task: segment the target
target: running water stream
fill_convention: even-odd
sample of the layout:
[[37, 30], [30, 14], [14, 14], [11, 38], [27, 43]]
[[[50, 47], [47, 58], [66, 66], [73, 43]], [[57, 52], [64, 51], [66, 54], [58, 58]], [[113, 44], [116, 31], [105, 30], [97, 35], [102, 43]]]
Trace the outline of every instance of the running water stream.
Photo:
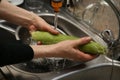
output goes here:
[[57, 28], [58, 24], [57, 26], [58, 20], [58, 14], [59, 13], [55, 12], [54, 22], [54, 26], [56, 30]]

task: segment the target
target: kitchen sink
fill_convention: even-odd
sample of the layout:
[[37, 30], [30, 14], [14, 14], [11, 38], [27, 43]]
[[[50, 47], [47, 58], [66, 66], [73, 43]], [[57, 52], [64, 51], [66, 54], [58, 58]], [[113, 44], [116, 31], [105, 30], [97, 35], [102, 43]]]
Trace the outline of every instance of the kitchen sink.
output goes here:
[[103, 63], [101, 64], [92, 66], [81, 70], [77, 70], [69, 73], [67, 74], [62, 75], [53, 79], [54, 80], [120, 80], [120, 65], [116, 64], [113, 65], [112, 63]]
[[[67, 60], [65, 64], [63, 61], [64, 59], [58, 60], [59, 66], [58, 66], [51, 64], [43, 65], [46, 63], [42, 64], [38, 63], [39, 62], [39, 58], [38, 60], [34, 60], [37, 62], [29, 62], [17, 64], [6, 66], [1, 68], [4, 73], [8, 76], [11, 74], [12, 78], [15, 78], [16, 79], [14, 80], [116, 80], [120, 80], [120, 75], [119, 77], [120, 71], [120, 65], [116, 64], [113, 65], [115, 66], [112, 66], [113, 64], [108, 60], [102, 56], [98, 56], [97, 58], [93, 60], [88, 62], [89, 63], [84, 63], [71, 61]], [[58, 18], [59, 22], [58, 25], [58, 29], [61, 33], [69, 35], [73, 35], [79, 37], [87, 36], [90, 35], [95, 36], [92, 38], [96, 39], [97, 42], [101, 42], [100, 38], [95, 34], [93, 34], [90, 30], [89, 32], [89, 27], [84, 24], [85, 23], [81, 23], [73, 22], [75, 21], [71, 19], [73, 18], [64, 17], [63, 15], [59, 15]], [[46, 13], [47, 14], [42, 13], [44, 14], [37, 14], [40, 16], [46, 21], [50, 24], [53, 25], [54, 21], [54, 14], [50, 14]], [[11, 34], [10, 32], [3, 30], [5, 29], [0, 28], [1, 31], [5, 31], [3, 32], [7, 34], [5, 35], [9, 35], [4, 39], [11, 39], [15, 40], [15, 36], [13, 35], [16, 33]], [[10, 26], [13, 28], [13, 32], [16, 31], [17, 25], [13, 25], [6, 23], [8, 22], [4, 22], [0, 24], [2, 24], [5, 26]], [[54, 71], [54, 67], [57, 67], [58, 71]], [[8, 79], [13, 80], [15, 79], [11, 79], [10, 78]], [[108, 63], [104, 62], [107, 61], [108, 61]], [[53, 67], [52, 68], [52, 69], [49, 68]], [[42, 67], [44, 66], [44, 68]]]
[[[55, 77], [64, 73], [67, 73], [73, 70], [74, 69], [70, 69], [68, 68], [72, 68], [77, 65], [82, 64], [81, 62], [76, 62], [74, 61], [61, 58], [48, 58], [44, 59], [38, 58], [39, 59], [34, 59], [31, 61], [27, 61], [29, 62], [15, 64], [6, 66], [1, 68], [4, 73], [8, 76], [8, 74], [11, 75], [9, 74], [13, 75], [13, 78], [16, 78], [18, 80], [36, 80], [34, 79], [43, 80], [51, 80]], [[85, 32], [80, 29], [80, 26], [85, 26], [82, 24], [77, 24], [67, 17], [65, 17], [62, 15], [58, 15], [58, 25], [57, 29], [62, 33], [68, 35], [72, 35], [80, 37], [87, 36], [88, 36]], [[1, 21], [0, 24], [1, 24], [0, 27], [1, 27], [0, 29], [6, 31], [4, 30], [8, 30], [5, 32], [8, 32], [9, 35], [14, 36], [14, 40], [16, 37], [16, 35], [17, 31], [19, 32], [17, 33], [21, 40], [21, 37], [20, 36], [24, 36], [24, 34], [19, 34], [20, 32], [18, 31], [20, 28], [18, 27], [22, 27], [21, 26], [9, 24], [9, 23], [5, 21]], [[42, 14], [37, 14], [41, 17], [47, 22], [52, 25], [54, 25], [54, 16], [55, 16], [54, 14], [46, 13], [40, 13]], [[12, 38], [13, 37], [7, 37], [8, 40]], [[10, 27], [9, 29], [5, 29], [9, 27]], [[35, 78], [37, 75], [37, 79]], [[12, 78], [11, 80], [13, 80]]]

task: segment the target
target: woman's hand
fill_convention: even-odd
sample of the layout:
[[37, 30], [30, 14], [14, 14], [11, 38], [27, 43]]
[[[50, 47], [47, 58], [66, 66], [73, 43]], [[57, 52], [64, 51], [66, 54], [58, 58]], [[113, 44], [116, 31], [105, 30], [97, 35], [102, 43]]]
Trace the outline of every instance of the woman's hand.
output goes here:
[[40, 45], [32, 46], [33, 49], [35, 54], [34, 57], [34, 58], [45, 57], [58, 57], [65, 58], [78, 61], [88, 61], [95, 58], [97, 56], [93, 55], [92, 55], [82, 52], [78, 49], [77, 48], [78, 46], [83, 45], [89, 42], [91, 39], [90, 37], [83, 37], [83, 38], [76, 40], [68, 40], [60, 42], [56, 44], [50, 45]]
[[21, 25], [21, 26], [26, 28], [30, 30], [40, 30], [47, 31], [53, 34], [58, 34], [59, 32], [52, 27], [51, 28], [51, 24], [50, 26], [46, 21], [36, 14], [32, 12], [28, 11], [24, 9], [14, 5], [8, 2], [8, 0], [2, 0], [0, 4], [0, 18], [8, 21], [14, 24]]

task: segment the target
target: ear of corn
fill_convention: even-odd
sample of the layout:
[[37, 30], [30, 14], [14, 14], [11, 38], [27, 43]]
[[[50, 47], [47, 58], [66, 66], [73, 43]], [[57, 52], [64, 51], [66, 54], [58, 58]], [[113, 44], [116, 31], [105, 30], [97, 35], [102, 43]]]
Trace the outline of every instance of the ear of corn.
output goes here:
[[[78, 39], [78, 37], [66, 35], [61, 34], [55, 35], [51, 34], [47, 32], [39, 31], [35, 31], [31, 33], [32, 39], [37, 41], [41, 41], [43, 45], [44, 44], [47, 45], [49, 44], [53, 44], [57, 43], [61, 41], [67, 40], [71, 40]], [[90, 42], [84, 45], [79, 46], [79, 49], [84, 52], [94, 54], [105, 54], [107, 50], [107, 48], [96, 42], [92, 41], [90, 41]]]

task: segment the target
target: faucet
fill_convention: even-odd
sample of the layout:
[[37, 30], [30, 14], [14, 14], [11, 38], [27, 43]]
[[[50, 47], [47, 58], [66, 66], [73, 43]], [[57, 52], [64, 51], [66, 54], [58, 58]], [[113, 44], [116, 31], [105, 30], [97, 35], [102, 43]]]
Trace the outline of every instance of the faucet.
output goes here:
[[64, 0], [51, 0], [51, 6], [53, 7], [54, 11], [55, 12], [59, 12], [61, 7], [62, 7], [62, 1]]
[[59, 16], [57, 16], [59, 11], [60, 11], [61, 6], [62, 7], [63, 0], [51, 0], [51, 5], [53, 8], [55, 13], [54, 22], [55, 29], [57, 29], [58, 17]]

